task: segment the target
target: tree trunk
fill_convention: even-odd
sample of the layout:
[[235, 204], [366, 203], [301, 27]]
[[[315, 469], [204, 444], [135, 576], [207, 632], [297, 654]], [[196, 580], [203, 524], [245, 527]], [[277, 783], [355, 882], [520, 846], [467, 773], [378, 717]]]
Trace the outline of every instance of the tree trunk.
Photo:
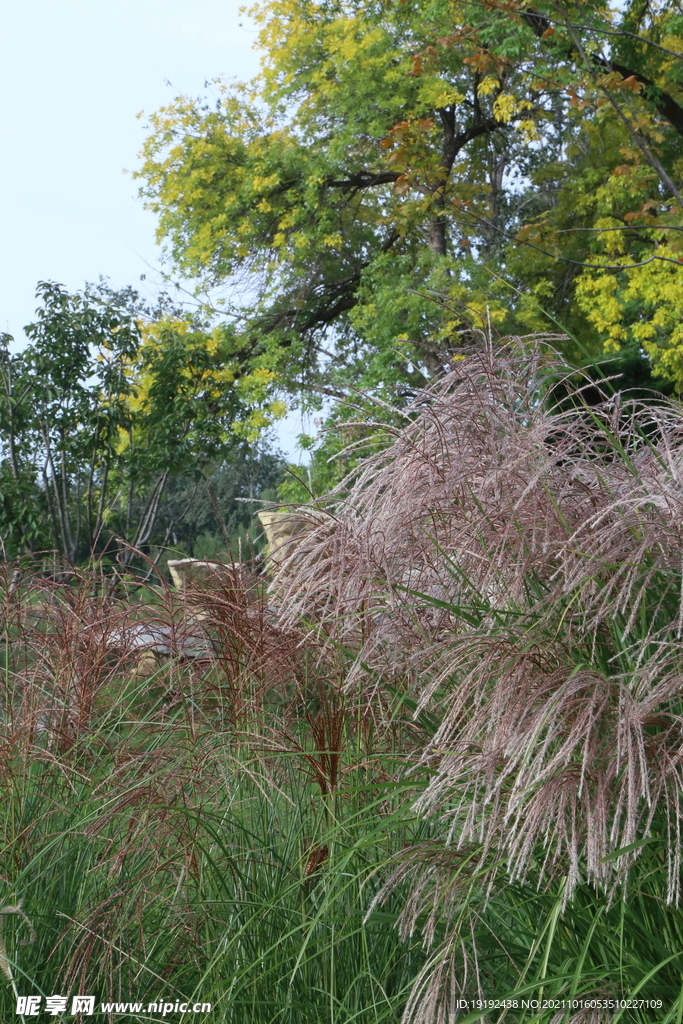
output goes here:
[[444, 216], [434, 218], [430, 221], [428, 239], [429, 237], [429, 245], [433, 253], [438, 256], [446, 256], [447, 252], [447, 222]]

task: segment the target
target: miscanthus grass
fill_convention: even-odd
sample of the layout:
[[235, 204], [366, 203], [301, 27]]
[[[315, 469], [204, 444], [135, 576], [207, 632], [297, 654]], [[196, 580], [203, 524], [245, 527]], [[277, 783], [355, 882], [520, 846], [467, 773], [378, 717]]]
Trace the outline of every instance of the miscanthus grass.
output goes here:
[[[436, 844], [401, 852], [382, 894], [409, 885], [398, 926], [405, 939], [421, 933], [431, 953], [406, 1007], [405, 1019], [425, 1024], [463, 1016], [456, 999], [543, 983], [544, 993], [587, 991], [612, 1000], [643, 992], [666, 994], [662, 1019], [679, 1019], [682, 1012], [680, 933], [683, 647], [683, 418], [677, 402], [634, 400], [564, 369], [543, 338], [497, 345], [485, 341], [401, 413], [405, 425], [388, 430], [380, 425], [360, 466], [326, 502], [317, 502], [308, 533], [280, 557], [275, 590], [290, 623], [307, 618], [317, 643], [357, 652], [345, 685], [374, 705], [392, 675], [403, 679], [418, 716], [427, 713], [435, 725], [418, 763], [432, 774], [413, 806], [437, 828]], [[561, 1010], [558, 1020], [647, 1019], [648, 1010], [608, 1006]], [[490, 973], [492, 936], [499, 944], [497, 973]]]
[[[403, 425], [381, 426], [356, 474], [311, 510], [309, 528], [278, 552], [276, 575], [268, 587], [243, 566], [178, 597], [163, 587], [142, 607], [92, 572], [53, 569], [49, 579], [19, 567], [4, 568], [0, 758], [4, 965], [0, 1015], [12, 1017], [14, 993], [93, 993], [101, 1000], [212, 1002], [212, 1018], [243, 1024], [515, 1022], [683, 1021], [683, 931], [680, 901], [682, 714], [683, 418], [675, 402], [635, 402], [563, 370], [545, 340], [481, 346], [397, 416]], [[140, 623], [167, 637], [168, 657], [159, 665], [140, 657]]]
[[[143, 607], [107, 594], [95, 574], [67, 570], [49, 580], [8, 571], [4, 587], [6, 636], [0, 769], [2, 779], [0, 879], [5, 929], [0, 988], [0, 1019], [14, 1019], [15, 994], [94, 994], [99, 1001], [176, 1001], [212, 1003], [212, 1020], [267, 1022], [397, 1021], [425, 956], [419, 941], [405, 943], [394, 928], [400, 908], [397, 898], [365, 920], [389, 857], [425, 829], [410, 808], [416, 784], [397, 781], [409, 749], [401, 734], [415, 731], [398, 710], [381, 733], [342, 696], [338, 676], [343, 666], [299, 645], [300, 636], [273, 626], [262, 598], [235, 585], [195, 594], [203, 612], [179, 610], [171, 594]], [[134, 645], [141, 617], [181, 632], [183, 614], [219, 656], [191, 662], [174, 656], [153, 670]]]

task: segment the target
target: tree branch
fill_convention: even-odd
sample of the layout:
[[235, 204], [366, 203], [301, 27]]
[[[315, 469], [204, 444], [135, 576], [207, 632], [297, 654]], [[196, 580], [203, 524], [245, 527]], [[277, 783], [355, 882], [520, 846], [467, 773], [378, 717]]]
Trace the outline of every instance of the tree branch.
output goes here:
[[[314, 309], [302, 320], [298, 320], [303, 311], [301, 306], [273, 312], [263, 317], [260, 329], [265, 333], [271, 333], [281, 327], [288, 326], [301, 335], [318, 326], [326, 326], [342, 313], [354, 307], [357, 302], [356, 294], [363, 272], [370, 265], [370, 260], [364, 260], [352, 274], [333, 282], [326, 287], [319, 290]], [[400, 237], [397, 232], [391, 232], [381, 245], [381, 252], [385, 253], [389, 251]]]
[[[586, 57], [594, 66], [606, 71], [619, 73], [624, 79], [633, 78], [649, 92], [647, 98], [662, 116], [674, 127], [677, 132], [683, 135], [683, 108], [668, 94], [662, 90], [647, 76], [618, 62], [612, 61], [598, 54], [590, 53]], [[544, 15], [531, 11], [519, 10], [522, 19], [532, 30], [538, 39], [543, 39], [547, 31], [553, 29], [551, 20]], [[573, 59], [581, 60], [582, 56], [575, 42], [566, 49], [567, 56]]]
[[393, 184], [401, 177], [400, 173], [388, 171], [378, 172], [360, 171], [344, 179], [337, 179], [330, 177], [324, 179], [324, 184], [329, 187], [339, 189], [343, 191], [348, 191], [366, 188], [384, 184]]

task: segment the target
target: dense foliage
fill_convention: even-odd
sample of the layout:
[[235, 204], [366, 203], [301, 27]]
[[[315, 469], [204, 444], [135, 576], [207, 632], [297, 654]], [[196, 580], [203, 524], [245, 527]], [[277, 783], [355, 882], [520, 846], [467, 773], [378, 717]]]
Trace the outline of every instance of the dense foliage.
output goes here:
[[[230, 529], [248, 527], [254, 508], [236, 508], [236, 497], [259, 498], [262, 490], [277, 484], [283, 468], [275, 456], [261, 456], [253, 444], [266, 422], [264, 374], [239, 375], [231, 365], [222, 328], [210, 329], [162, 299], [157, 309], [148, 309], [131, 288], [116, 292], [103, 283], [72, 295], [56, 284], [41, 283], [36, 321], [25, 329], [30, 343], [16, 355], [10, 354], [7, 337], [0, 352], [2, 383], [0, 397], [0, 536], [5, 556], [52, 547], [74, 562], [109, 550], [125, 563], [131, 555], [119, 543], [138, 549], [165, 545], [182, 535], [188, 550], [201, 530], [219, 535], [221, 515], [230, 521]], [[234, 481], [226, 504], [209, 519], [205, 508], [199, 532], [192, 533], [188, 517], [197, 501], [206, 505], [215, 474], [220, 481], [229, 473]]]
[[376, 386], [419, 382], [445, 367], [475, 326], [488, 319], [505, 331], [544, 329], [557, 320], [574, 335], [569, 351], [581, 359], [625, 350], [681, 385], [683, 270], [680, 265], [681, 197], [678, 189], [683, 163], [683, 23], [677, 3], [542, 2], [442, 0], [397, 3], [271, 0], [254, 7], [263, 59], [261, 75], [247, 87], [220, 85], [216, 104], [183, 98], [152, 116], [140, 174], [149, 204], [159, 215], [159, 234], [175, 267], [215, 287], [216, 301], [235, 317], [234, 357], [241, 365], [263, 367], [279, 375], [279, 383], [308, 395], [336, 395], [344, 384]]

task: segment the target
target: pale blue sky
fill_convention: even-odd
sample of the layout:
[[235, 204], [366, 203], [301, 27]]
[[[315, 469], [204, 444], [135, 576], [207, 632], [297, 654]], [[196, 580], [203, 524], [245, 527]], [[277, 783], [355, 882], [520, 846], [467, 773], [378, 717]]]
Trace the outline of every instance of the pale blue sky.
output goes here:
[[118, 287], [129, 283], [144, 288], [138, 278], [159, 260], [154, 238], [155, 220], [136, 197], [137, 185], [123, 169], [134, 170], [144, 134], [144, 122], [135, 117], [142, 109], [150, 113], [179, 94], [203, 95], [205, 80], [223, 75], [244, 80], [256, 73], [259, 58], [252, 48], [255, 34], [239, 13], [240, 0], [77, 0], [25, 0], [4, 6], [2, 30], [4, 44], [0, 67], [0, 105], [4, 155], [0, 164], [1, 202], [0, 327], [21, 340], [21, 328], [33, 318], [35, 285], [39, 279], [56, 280], [73, 290], [104, 273]]
[[[71, 0], [25, 0], [4, 6], [2, 32], [4, 45], [0, 63], [0, 120], [4, 149], [0, 170], [0, 329], [14, 335], [17, 347], [25, 343], [22, 328], [34, 318], [36, 282], [51, 279], [75, 290], [105, 274], [117, 288], [129, 283], [152, 297], [160, 255], [154, 239], [155, 220], [138, 199], [136, 182], [125, 171], [135, 169], [144, 134], [144, 120], [135, 116], [142, 111], [150, 113], [179, 95], [205, 95], [205, 82], [219, 76], [246, 81], [258, 71], [258, 55], [253, 48], [256, 33], [239, 11], [243, 0]], [[309, 426], [294, 412], [277, 428], [278, 444], [293, 455], [296, 435]]]

